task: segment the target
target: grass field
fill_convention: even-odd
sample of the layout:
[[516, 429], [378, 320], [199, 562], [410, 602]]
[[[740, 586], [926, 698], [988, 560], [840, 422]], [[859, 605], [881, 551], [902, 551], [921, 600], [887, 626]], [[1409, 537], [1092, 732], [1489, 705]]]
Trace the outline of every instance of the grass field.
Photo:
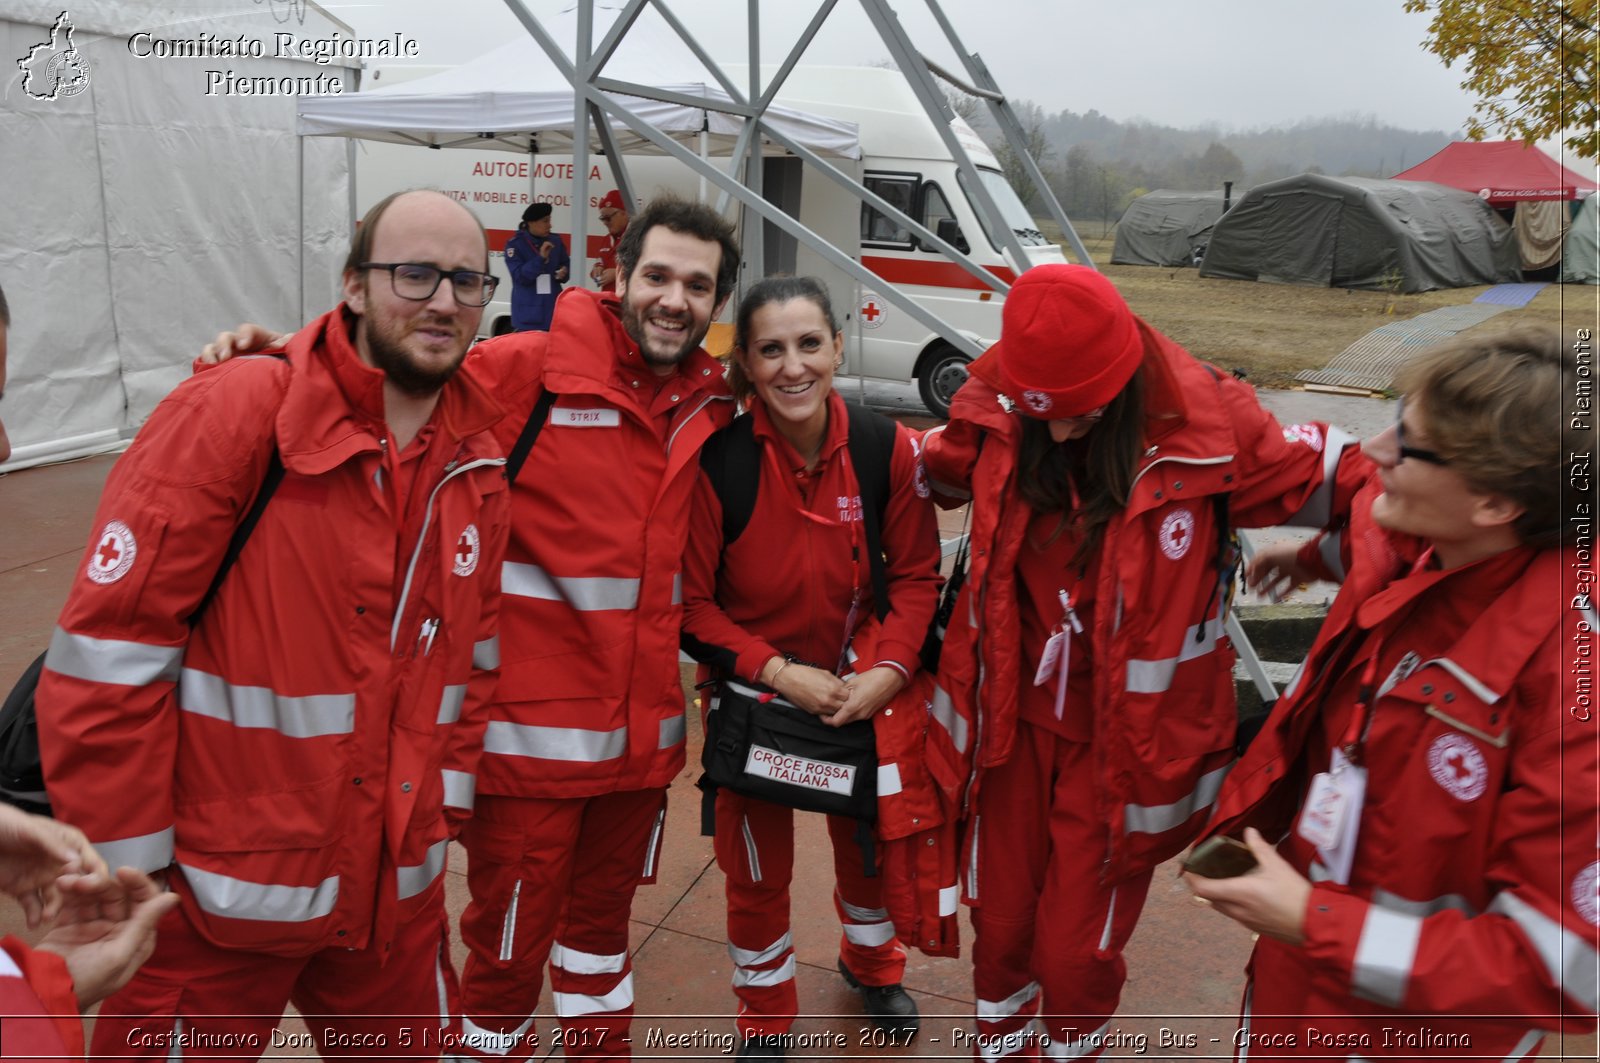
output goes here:
[[[1297, 371], [1325, 367], [1332, 359], [1374, 328], [1439, 308], [1471, 302], [1487, 288], [1476, 287], [1410, 294], [1302, 287], [1198, 277], [1196, 269], [1110, 265], [1115, 229], [1103, 236], [1100, 222], [1087, 222], [1078, 231], [1094, 263], [1108, 275], [1135, 311], [1197, 356], [1227, 368], [1242, 368], [1256, 386], [1293, 387]], [[1528, 322], [1571, 329], [1600, 327], [1600, 286], [1551, 284], [1522, 309], [1510, 309], [1475, 327], [1478, 331], [1496, 331], [1514, 323]]]

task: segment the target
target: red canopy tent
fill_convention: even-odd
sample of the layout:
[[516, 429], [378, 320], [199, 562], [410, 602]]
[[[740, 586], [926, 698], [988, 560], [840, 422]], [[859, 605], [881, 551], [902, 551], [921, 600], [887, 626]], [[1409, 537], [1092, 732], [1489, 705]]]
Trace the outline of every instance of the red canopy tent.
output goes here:
[[1510, 206], [1518, 202], [1534, 200], [1577, 200], [1596, 190], [1596, 183], [1565, 167], [1538, 149], [1518, 141], [1460, 141], [1452, 143], [1422, 163], [1395, 175], [1397, 179], [1434, 182], [1474, 193], [1496, 207]]

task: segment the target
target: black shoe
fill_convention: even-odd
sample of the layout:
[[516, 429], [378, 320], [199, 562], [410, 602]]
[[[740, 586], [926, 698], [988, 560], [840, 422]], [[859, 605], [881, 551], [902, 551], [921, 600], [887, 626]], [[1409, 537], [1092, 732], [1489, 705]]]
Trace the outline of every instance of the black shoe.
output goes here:
[[756, 1035], [744, 1039], [736, 1058], [740, 1060], [780, 1060], [785, 1058], [787, 1050], [792, 1042], [792, 1036], [785, 1034], [776, 1035]]
[[883, 986], [868, 986], [861, 983], [840, 958], [837, 965], [840, 972], [851, 987], [861, 993], [865, 1012], [875, 1027], [904, 1039], [904, 1043], [909, 1043], [916, 1035], [920, 1027], [919, 1011], [915, 1003], [900, 983]]

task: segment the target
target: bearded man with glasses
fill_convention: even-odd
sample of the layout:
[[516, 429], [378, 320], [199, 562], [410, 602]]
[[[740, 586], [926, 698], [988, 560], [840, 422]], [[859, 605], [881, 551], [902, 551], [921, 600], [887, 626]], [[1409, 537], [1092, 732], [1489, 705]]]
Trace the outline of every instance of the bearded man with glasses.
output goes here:
[[[164, 879], [182, 903], [160, 923], [155, 953], [130, 983], [102, 1005], [91, 1055], [152, 1058], [260, 1057], [290, 1001], [304, 1017], [323, 1054], [437, 1057], [446, 985], [445, 847], [472, 802], [451, 780], [469, 777], [477, 762], [488, 695], [498, 675], [496, 627], [509, 506], [502, 449], [490, 432], [506, 411], [461, 365], [493, 288], [483, 228], [466, 208], [438, 192], [406, 192], [381, 201], [364, 219], [344, 271], [342, 304], [296, 333], [282, 358], [242, 358], [187, 380], [155, 410], [108, 480], [91, 540], [47, 655], [37, 697], [46, 781], [56, 814], [80, 826], [105, 859]], [[245, 512], [258, 517], [225, 577], [208, 592]]]

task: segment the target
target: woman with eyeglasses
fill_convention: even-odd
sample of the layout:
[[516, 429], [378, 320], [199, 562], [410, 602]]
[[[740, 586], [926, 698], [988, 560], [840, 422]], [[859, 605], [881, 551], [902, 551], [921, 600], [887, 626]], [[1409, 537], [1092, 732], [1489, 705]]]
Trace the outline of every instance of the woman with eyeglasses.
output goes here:
[[1600, 739], [1591, 703], [1596, 617], [1591, 599], [1593, 526], [1592, 440], [1569, 420], [1578, 361], [1554, 331], [1524, 329], [1485, 338], [1466, 336], [1425, 353], [1401, 370], [1396, 423], [1363, 444], [1376, 469], [1340, 520], [1341, 532], [1305, 546], [1264, 552], [1252, 565], [1251, 580], [1338, 578], [1344, 584], [1300, 673], [1223, 789], [1211, 833], [1244, 838], [1257, 867], [1232, 879], [1187, 878], [1197, 895], [1258, 934], [1237, 1045], [1251, 1060], [1310, 1056], [1519, 1059], [1538, 1053], [1545, 1032], [1595, 1029], [1600, 873], [1596, 850]]
[[1352, 440], [1319, 424], [1282, 429], [1243, 383], [1193, 358], [1135, 316], [1108, 280], [1090, 268], [1058, 264], [1027, 270], [1006, 297], [1000, 341], [970, 366], [971, 378], [954, 397], [949, 425], [926, 433], [923, 457], [936, 495], [971, 498], [971, 567], [947, 634], [939, 680], [950, 707], [970, 724], [973, 770], [966, 797], [965, 899], [972, 907], [978, 1026], [985, 1057], [1040, 1056], [1048, 1033], [1050, 1055], [1092, 1055], [1103, 1047], [1127, 971], [1121, 953], [1137, 921], [1156, 865], [1181, 851], [1198, 833], [1234, 754], [1236, 723], [1231, 649], [1222, 631], [1233, 570], [1230, 528], [1298, 522], [1320, 525], [1335, 485], [1331, 476]]

